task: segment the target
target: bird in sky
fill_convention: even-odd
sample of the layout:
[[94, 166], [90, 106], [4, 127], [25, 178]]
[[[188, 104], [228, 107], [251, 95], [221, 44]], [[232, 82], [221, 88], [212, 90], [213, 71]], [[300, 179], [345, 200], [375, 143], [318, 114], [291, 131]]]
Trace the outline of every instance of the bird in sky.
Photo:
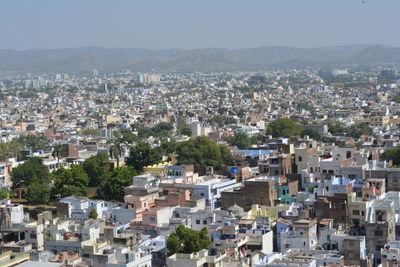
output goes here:
[[366, 4], [366, 1], [361, 1], [361, 3]]

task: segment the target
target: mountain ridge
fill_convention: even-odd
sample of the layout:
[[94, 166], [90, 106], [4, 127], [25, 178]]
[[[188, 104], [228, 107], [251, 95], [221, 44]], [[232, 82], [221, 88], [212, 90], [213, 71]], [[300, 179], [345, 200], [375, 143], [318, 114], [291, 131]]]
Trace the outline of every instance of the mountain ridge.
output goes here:
[[303, 61], [305, 66], [309, 61], [320, 65], [357, 64], [361, 65], [390, 63], [391, 64], [400, 64], [400, 47], [372, 44], [374, 45], [353, 45], [331, 46], [311, 48], [302, 48], [287, 46], [263, 46], [251, 48], [230, 49], [224, 48], [176, 49], [159, 50], [140, 48], [110, 48], [95, 46], [53, 49], [38, 49], [22, 50], [0, 49], [0, 71], [31, 72], [78, 72], [96, 69], [103, 71], [117, 71], [125, 69], [130, 69], [136, 71], [149, 71], [153, 70], [164, 71], [222, 71], [245, 70], [259, 70], [271, 68], [277, 68], [281, 65], [287, 67], [289, 62], [295, 62], [298, 66]]

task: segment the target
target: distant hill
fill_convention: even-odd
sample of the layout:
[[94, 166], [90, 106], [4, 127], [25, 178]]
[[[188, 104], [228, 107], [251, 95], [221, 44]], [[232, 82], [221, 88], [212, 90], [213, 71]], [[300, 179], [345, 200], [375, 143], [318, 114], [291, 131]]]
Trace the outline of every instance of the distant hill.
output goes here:
[[400, 47], [393, 47], [378, 45], [353, 45], [351, 46], [337, 46], [314, 48], [300, 48], [280, 46], [243, 49], [232, 49], [212, 48], [187, 50], [181, 49], [157, 50], [130, 48], [113, 48], [91, 47], [56, 49], [35, 49], [23, 51], [0, 49], [0, 71], [35, 72], [78, 72], [96, 69], [103, 71], [116, 71], [124, 69], [130, 69], [136, 71], [158, 70], [163, 71], [220, 71], [243, 70], [258, 70], [270, 68], [285, 67], [317, 66], [333, 64], [353, 64], [400, 63]]

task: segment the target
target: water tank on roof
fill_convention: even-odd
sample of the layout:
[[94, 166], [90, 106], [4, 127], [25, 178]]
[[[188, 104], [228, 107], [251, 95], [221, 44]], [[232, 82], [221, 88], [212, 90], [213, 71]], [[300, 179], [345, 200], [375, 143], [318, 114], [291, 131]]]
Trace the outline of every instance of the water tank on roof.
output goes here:
[[230, 169], [230, 173], [234, 174], [238, 173], [238, 167], [233, 167]]

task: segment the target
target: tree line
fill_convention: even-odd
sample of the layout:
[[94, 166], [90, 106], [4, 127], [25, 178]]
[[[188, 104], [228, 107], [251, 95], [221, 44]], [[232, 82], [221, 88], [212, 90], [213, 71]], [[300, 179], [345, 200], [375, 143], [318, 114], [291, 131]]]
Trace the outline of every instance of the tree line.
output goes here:
[[207, 166], [212, 166], [217, 169], [232, 162], [232, 155], [226, 146], [222, 145], [218, 145], [211, 139], [207, 137], [198, 137], [185, 142], [178, 143], [174, 141], [168, 142], [164, 142], [158, 147], [153, 147], [149, 144], [145, 142], [138, 142], [130, 148], [129, 155], [125, 160], [125, 166], [112, 168], [110, 164], [110, 156], [114, 157], [121, 154], [114, 143], [110, 149], [110, 154], [106, 153], [99, 153], [88, 158], [81, 164], [74, 164], [67, 168], [60, 168], [51, 173], [44, 164], [42, 159], [38, 157], [31, 158], [14, 168], [11, 174], [14, 189], [23, 187], [27, 189], [26, 199], [32, 204], [45, 204], [71, 195], [86, 196], [88, 187], [97, 187], [97, 196], [106, 200], [123, 201], [124, 193], [124, 187], [131, 185], [133, 176], [140, 174], [144, 171], [144, 167], [162, 162], [162, 155], [167, 155], [173, 153], [178, 154], [178, 164], [194, 164], [195, 170], [200, 172], [204, 171]]

